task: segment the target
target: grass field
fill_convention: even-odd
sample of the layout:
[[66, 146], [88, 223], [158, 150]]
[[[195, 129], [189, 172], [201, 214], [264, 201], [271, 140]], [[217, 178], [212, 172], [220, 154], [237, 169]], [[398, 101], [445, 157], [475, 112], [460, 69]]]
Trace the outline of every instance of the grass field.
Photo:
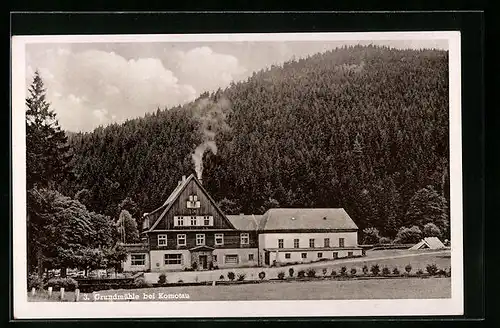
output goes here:
[[[316, 281], [269, 283], [238, 285], [171, 287], [150, 288], [127, 290], [111, 290], [95, 292], [100, 295], [121, 295], [129, 293], [134, 293], [138, 295], [140, 301], [145, 301], [143, 294], [155, 295], [155, 301], [172, 301], [159, 299], [160, 293], [169, 294], [189, 294], [189, 301], [207, 301], [211, 300], [224, 301], [249, 300], [307, 300], [346, 299], [412, 299], [451, 298], [451, 278], [410, 278], [408, 279], [383, 279], [361, 280], [333, 281], [326, 280], [322, 281]], [[47, 299], [46, 294], [39, 294], [34, 297], [27, 297], [31, 301], [58, 301], [58, 292], [54, 292], [51, 300]], [[92, 294], [81, 294], [81, 300], [92, 301]], [[74, 293], [69, 292], [65, 294], [66, 301], [74, 300]]]

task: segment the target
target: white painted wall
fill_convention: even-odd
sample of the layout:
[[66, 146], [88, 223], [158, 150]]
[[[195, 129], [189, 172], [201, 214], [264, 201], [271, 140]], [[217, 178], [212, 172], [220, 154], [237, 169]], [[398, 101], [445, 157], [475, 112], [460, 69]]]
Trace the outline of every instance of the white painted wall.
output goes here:
[[330, 238], [330, 247], [339, 247], [339, 238], [344, 238], [344, 247], [353, 247], [358, 246], [357, 232], [327, 232], [323, 233], [261, 233], [259, 236], [259, 249], [270, 248], [278, 248], [278, 239], [284, 239], [284, 248], [294, 248], [294, 239], [299, 239], [300, 248], [309, 248], [309, 239], [315, 239], [315, 247], [319, 248], [323, 247], [325, 238]]
[[[151, 264], [151, 271], [160, 271], [177, 270], [181, 270], [185, 268], [191, 266], [191, 255], [189, 250], [150, 250]], [[166, 254], [182, 254], [181, 264], [177, 265], [169, 264], [171, 265], [165, 265], [164, 256]]]
[[[212, 254], [217, 256], [217, 262], [213, 264], [221, 268], [226, 268], [246, 266], [258, 266], [258, 252], [257, 248], [238, 248], [236, 249], [215, 249]], [[236, 265], [229, 263], [230, 264], [225, 263], [225, 255], [238, 255], [238, 264]], [[253, 254], [253, 261], [249, 259], [249, 254]]]
[[[339, 247], [339, 239], [344, 237], [344, 247], [346, 248], [358, 246], [357, 232], [324, 232], [320, 233], [263, 233], [259, 234], [259, 255], [261, 258], [261, 266], [264, 266], [264, 249], [278, 248], [278, 240], [283, 238], [283, 249], [293, 249], [288, 251], [281, 251], [277, 254], [271, 251], [269, 265], [276, 261], [282, 263], [289, 263], [298, 262], [305, 263], [319, 260], [317, 252], [322, 252], [322, 258], [333, 259], [333, 251], [326, 251], [321, 249], [324, 247], [324, 238], [330, 238], [330, 247]], [[353, 252], [353, 255], [362, 255], [362, 249], [354, 250], [347, 249], [345, 250], [335, 250], [338, 254], [338, 258], [347, 257], [349, 252]], [[309, 248], [309, 239], [315, 239], [315, 250], [304, 250]], [[299, 239], [299, 249], [294, 249], [294, 239]], [[290, 259], [285, 258], [285, 253], [290, 253]], [[302, 258], [302, 253], [307, 253], [307, 259]]]

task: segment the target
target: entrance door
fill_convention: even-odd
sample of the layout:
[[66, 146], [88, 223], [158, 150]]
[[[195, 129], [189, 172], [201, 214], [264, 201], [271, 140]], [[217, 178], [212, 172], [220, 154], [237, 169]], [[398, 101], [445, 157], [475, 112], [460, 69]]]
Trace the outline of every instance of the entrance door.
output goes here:
[[200, 267], [203, 269], [207, 269], [207, 255], [200, 255], [199, 258], [200, 263]]
[[270, 263], [270, 256], [269, 251], [265, 251], [264, 262], [265, 265], [269, 265]]

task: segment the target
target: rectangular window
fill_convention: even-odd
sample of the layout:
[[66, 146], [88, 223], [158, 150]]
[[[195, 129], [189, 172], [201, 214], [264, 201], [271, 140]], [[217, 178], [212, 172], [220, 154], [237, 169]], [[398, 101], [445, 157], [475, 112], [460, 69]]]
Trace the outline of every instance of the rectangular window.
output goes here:
[[284, 240], [282, 239], [278, 239], [278, 248], [284, 248]]
[[309, 239], [309, 246], [310, 248], [314, 248], [315, 246], [315, 239]]
[[158, 246], [166, 246], [167, 244], [167, 235], [165, 234], [159, 234], [157, 237]]
[[180, 246], [186, 246], [186, 235], [184, 234], [178, 234], [177, 237], [177, 245]]
[[165, 254], [164, 257], [164, 264], [167, 265], [177, 265], [181, 264], [182, 260], [182, 254]]
[[353, 256], [353, 252], [348, 252], [348, 256], [351, 257]]
[[238, 255], [226, 255], [225, 258], [225, 263], [228, 264], [238, 264]]
[[177, 226], [184, 226], [184, 218], [182, 216], [178, 216], [174, 222], [174, 225]]
[[254, 254], [249, 254], [248, 259], [250, 261], [254, 261]]
[[322, 252], [318, 252], [317, 255], [318, 258], [322, 258], [323, 256]]
[[211, 223], [211, 217], [209, 216], [205, 216], [204, 219], [204, 225], [207, 226], [213, 225]]
[[198, 201], [197, 195], [190, 195], [187, 202], [187, 208], [200, 208], [200, 201]]
[[213, 255], [212, 258], [213, 258], [213, 262], [217, 262], [217, 255]]
[[215, 234], [215, 245], [223, 245], [224, 243], [224, 235], [222, 234]]
[[242, 245], [246, 245], [249, 244], [249, 234], [247, 233], [241, 233], [240, 237], [240, 241]]
[[301, 253], [301, 257], [302, 259], [306, 259], [307, 257], [307, 253]]
[[190, 222], [191, 226], [197, 226], [197, 221], [196, 216], [192, 216], [190, 219]]
[[291, 253], [285, 253], [285, 259], [290, 259], [291, 257]]
[[300, 244], [299, 243], [299, 239], [294, 239], [294, 248], [299, 248]]
[[145, 261], [146, 255], [144, 254], [131, 254], [131, 265], [134, 266], [145, 265]]
[[329, 238], [325, 238], [324, 241], [324, 247], [326, 248], [330, 247], [330, 240]]
[[339, 247], [344, 247], [344, 238], [339, 238]]
[[196, 244], [197, 246], [201, 246], [205, 245], [205, 234], [196, 234]]
[[338, 252], [333, 252], [333, 256], [332, 254], [333, 258], [333, 259], [337, 259], [338, 257]]

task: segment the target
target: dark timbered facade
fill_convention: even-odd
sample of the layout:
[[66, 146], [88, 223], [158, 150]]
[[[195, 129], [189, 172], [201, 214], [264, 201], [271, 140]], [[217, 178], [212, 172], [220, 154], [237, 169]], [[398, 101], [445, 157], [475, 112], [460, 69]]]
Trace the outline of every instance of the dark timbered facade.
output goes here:
[[152, 212], [143, 214], [142, 244], [125, 245], [129, 253], [124, 265], [124, 271], [207, 270], [220, 268], [254, 266], [268, 266], [276, 263], [297, 262], [309, 262], [321, 259], [355, 256], [361, 255], [362, 251], [357, 244], [357, 227], [343, 209], [270, 209], [263, 215], [225, 215], [193, 174], [182, 179], [163, 205]]

